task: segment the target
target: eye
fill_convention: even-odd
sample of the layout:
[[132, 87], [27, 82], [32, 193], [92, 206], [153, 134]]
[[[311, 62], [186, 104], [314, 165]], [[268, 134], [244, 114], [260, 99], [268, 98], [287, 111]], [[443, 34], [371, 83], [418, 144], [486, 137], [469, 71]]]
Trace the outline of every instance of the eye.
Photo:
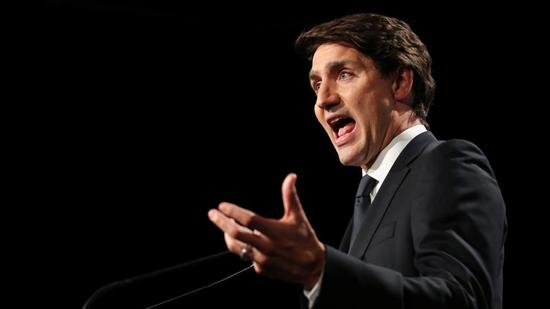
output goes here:
[[341, 80], [346, 80], [352, 77], [352, 74], [350, 72], [346, 71], [341, 71], [339, 74], [338, 78]]
[[320, 80], [316, 80], [312, 82], [312, 89], [316, 92], [318, 91], [321, 85], [321, 81]]

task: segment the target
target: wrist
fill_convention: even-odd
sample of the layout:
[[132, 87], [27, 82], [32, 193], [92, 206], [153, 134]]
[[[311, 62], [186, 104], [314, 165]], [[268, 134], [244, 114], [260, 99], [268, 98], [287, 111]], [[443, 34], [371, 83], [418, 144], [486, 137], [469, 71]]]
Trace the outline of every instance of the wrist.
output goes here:
[[325, 247], [323, 243], [320, 243], [320, 248], [319, 252], [314, 256], [316, 256], [315, 261], [312, 265], [310, 275], [306, 277], [304, 281], [303, 286], [305, 290], [311, 290], [318, 282], [325, 266]]

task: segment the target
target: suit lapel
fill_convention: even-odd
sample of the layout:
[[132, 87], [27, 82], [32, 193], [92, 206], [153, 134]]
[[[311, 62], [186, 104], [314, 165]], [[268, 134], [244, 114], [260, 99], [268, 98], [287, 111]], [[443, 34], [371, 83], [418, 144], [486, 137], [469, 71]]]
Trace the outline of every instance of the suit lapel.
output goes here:
[[408, 171], [409, 168], [398, 171], [390, 172], [387, 177], [375, 198], [367, 210], [367, 214], [365, 219], [362, 223], [357, 238], [351, 246], [349, 253], [351, 255], [359, 258], [368, 247], [376, 230], [382, 219], [394, 195]]
[[[394, 196], [408, 172], [409, 171], [408, 164], [418, 156], [429, 143], [436, 140], [434, 136], [429, 132], [425, 132], [414, 138], [405, 148], [399, 156], [386, 177], [375, 198], [367, 211], [366, 219], [363, 222], [357, 238], [351, 246], [348, 254], [360, 258], [364, 254], [371, 242], [372, 238], [376, 231]], [[347, 241], [349, 245], [349, 234], [347, 230], [343, 243]]]

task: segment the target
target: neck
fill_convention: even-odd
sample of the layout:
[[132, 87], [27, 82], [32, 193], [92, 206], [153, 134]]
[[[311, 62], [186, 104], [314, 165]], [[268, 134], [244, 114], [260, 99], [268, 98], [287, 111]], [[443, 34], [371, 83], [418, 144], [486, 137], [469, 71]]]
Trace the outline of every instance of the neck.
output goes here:
[[[412, 110], [408, 109], [407, 111], [395, 111], [395, 113], [386, 132], [386, 135], [380, 148], [377, 153], [379, 153], [396, 137], [407, 129], [417, 125], [421, 125], [423, 123], [421, 121]], [[366, 170], [376, 159], [376, 155], [369, 163], [362, 167]]]
[[393, 121], [389, 128], [385, 139], [383, 145], [382, 149], [386, 147], [394, 138], [406, 130], [414, 126], [423, 124], [421, 121], [411, 109], [406, 109], [408, 110], [402, 111], [396, 110], [394, 114]]

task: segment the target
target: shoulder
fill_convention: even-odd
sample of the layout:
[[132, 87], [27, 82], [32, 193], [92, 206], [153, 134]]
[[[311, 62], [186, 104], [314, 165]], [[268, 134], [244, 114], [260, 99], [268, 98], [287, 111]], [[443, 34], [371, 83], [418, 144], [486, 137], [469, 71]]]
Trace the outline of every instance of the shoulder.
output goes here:
[[455, 176], [460, 177], [489, 179], [495, 182], [495, 177], [489, 161], [481, 149], [475, 144], [469, 141], [462, 139], [452, 139], [450, 140], [440, 140], [432, 142], [426, 148], [422, 156], [422, 159], [418, 162], [423, 171], [435, 177], [442, 177], [446, 178]]
[[471, 142], [463, 139], [453, 139], [449, 140], [439, 140], [433, 143], [433, 155], [439, 155], [455, 157], [456, 156], [460, 157], [465, 156], [478, 156], [485, 157], [482, 151], [478, 146]]
[[461, 139], [452, 139], [450, 140], [442, 140], [436, 141], [427, 147], [423, 157], [424, 157], [424, 161], [430, 162], [429, 166], [436, 167], [436, 166], [443, 167], [447, 171], [451, 171], [459, 166], [462, 169], [472, 169], [478, 172], [489, 175], [491, 178], [494, 177], [492, 169], [486, 156], [480, 148], [475, 144], [469, 141]]
[[[504, 209], [504, 204], [498, 183], [488, 160], [479, 147], [470, 141], [458, 139], [436, 141], [429, 144], [414, 166], [411, 166], [410, 173], [411, 179], [409, 180], [418, 191], [415, 203], [417, 210], [422, 209], [428, 212], [438, 212], [438, 208], [442, 211], [446, 209], [468, 209], [477, 202], [483, 201], [487, 206], [483, 209]], [[469, 206], [459, 206], [465, 201], [469, 201], [475, 203]], [[443, 201], [449, 207], [441, 207]]]

